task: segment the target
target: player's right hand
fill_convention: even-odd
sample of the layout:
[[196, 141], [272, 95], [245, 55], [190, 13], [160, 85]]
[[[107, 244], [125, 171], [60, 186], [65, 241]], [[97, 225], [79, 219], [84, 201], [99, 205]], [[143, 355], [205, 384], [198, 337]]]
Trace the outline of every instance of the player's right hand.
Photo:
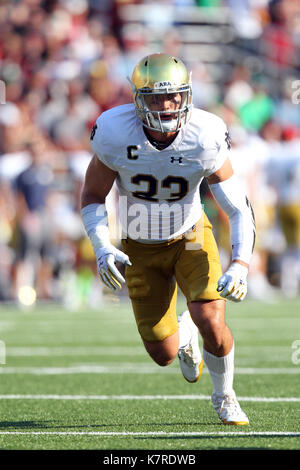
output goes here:
[[129, 258], [126, 254], [116, 248], [112, 245], [99, 248], [96, 253], [98, 271], [101, 279], [106, 286], [112, 290], [115, 291], [122, 288], [122, 284], [125, 283], [125, 280], [115, 265], [115, 262], [120, 262], [127, 265], [131, 265]]

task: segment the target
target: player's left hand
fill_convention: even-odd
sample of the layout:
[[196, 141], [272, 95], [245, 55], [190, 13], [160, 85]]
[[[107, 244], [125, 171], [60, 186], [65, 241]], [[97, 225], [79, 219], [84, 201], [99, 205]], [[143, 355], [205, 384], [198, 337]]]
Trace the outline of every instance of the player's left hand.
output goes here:
[[248, 268], [240, 263], [233, 262], [229, 268], [221, 277], [218, 281], [217, 291], [220, 292], [221, 297], [230, 300], [234, 302], [238, 302], [242, 301], [245, 297], [247, 293], [247, 280]]

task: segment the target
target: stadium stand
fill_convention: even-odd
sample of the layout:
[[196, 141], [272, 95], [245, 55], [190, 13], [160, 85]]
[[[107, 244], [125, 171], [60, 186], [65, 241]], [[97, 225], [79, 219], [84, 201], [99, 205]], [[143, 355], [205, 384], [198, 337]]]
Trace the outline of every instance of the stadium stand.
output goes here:
[[[106, 293], [94, 277], [95, 267], [93, 255], [86, 240], [79, 214], [79, 195], [85, 172], [91, 157], [89, 138], [94, 121], [100, 113], [114, 106], [131, 101], [131, 91], [127, 79], [137, 61], [149, 52], [164, 51], [181, 57], [192, 72], [194, 105], [222, 116], [228, 125], [232, 142], [232, 164], [247, 186], [256, 216], [258, 239], [250, 278], [249, 295], [267, 301], [283, 294], [292, 297], [300, 295], [300, 241], [299, 236], [300, 190], [300, 4], [295, 0], [169, 0], [164, 1], [96, 0], [24, 0], [0, 2], [0, 77], [2, 85], [0, 91], [0, 301], [25, 302], [20, 293], [24, 286], [34, 290], [38, 299], [63, 302], [72, 309], [83, 303], [98, 304]], [[206, 210], [213, 221], [225, 268], [229, 258], [228, 227], [223, 214], [215, 205], [204, 182], [201, 190]], [[34, 184], [25, 186], [21, 176], [30, 169], [34, 145], [44, 158]], [[48, 189], [43, 195], [43, 202], [33, 214], [29, 209], [24, 196], [40, 198], [40, 187]], [[293, 256], [293, 285], [286, 289], [287, 262]], [[115, 194], [112, 190], [109, 201], [111, 224], [115, 224]], [[285, 199], [288, 187], [293, 193], [287, 203], [295, 209], [288, 213]], [[29, 245], [39, 248], [33, 251], [24, 249], [24, 232]], [[276, 181], [285, 172], [284, 187]], [[28, 270], [24, 272], [24, 265], [19, 259], [27, 261]], [[41, 242], [41, 223], [43, 227], [42, 247], [37, 241]]]

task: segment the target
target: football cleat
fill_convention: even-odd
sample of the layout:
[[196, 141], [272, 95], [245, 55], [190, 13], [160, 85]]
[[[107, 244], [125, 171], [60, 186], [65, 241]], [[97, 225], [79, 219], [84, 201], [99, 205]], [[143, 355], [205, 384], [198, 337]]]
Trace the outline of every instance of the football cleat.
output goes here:
[[200, 351], [198, 339], [198, 329], [192, 320], [189, 311], [185, 311], [178, 317], [179, 329], [183, 323], [190, 329], [191, 333], [191, 338], [189, 343], [183, 347], [179, 348], [178, 353], [179, 362], [182, 374], [187, 381], [191, 383], [197, 382], [200, 378], [202, 373], [203, 363], [203, 359]]
[[221, 421], [226, 425], [249, 425], [249, 420], [245, 413], [242, 410], [240, 406], [236, 397], [235, 392], [233, 392], [229, 394], [219, 395], [213, 393], [211, 398], [213, 406], [217, 413]]

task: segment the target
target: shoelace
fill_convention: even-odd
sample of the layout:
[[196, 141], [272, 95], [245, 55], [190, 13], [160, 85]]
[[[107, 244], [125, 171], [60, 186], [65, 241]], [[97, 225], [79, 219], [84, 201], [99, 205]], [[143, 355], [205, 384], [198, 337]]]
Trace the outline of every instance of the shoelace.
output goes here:
[[225, 395], [225, 396], [222, 401], [219, 409], [221, 414], [222, 410], [228, 408], [234, 409], [235, 412], [240, 412], [241, 410], [240, 406], [235, 397], [233, 397], [229, 395]]

